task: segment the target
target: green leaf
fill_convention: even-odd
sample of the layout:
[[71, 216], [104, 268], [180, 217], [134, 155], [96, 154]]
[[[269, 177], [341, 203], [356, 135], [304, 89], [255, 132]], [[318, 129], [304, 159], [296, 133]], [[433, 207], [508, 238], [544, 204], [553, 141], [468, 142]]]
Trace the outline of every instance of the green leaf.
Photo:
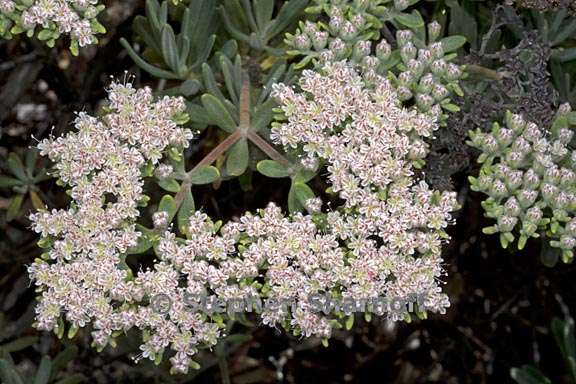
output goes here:
[[293, 179], [295, 182], [306, 183], [312, 179], [317, 175], [317, 171], [305, 169], [306, 168], [303, 168], [298, 170]]
[[525, 365], [520, 368], [511, 368], [510, 374], [513, 379], [520, 384], [551, 384], [551, 381], [540, 372], [539, 370], [531, 366]]
[[212, 68], [205, 62], [202, 66], [202, 73], [203, 83], [207, 91], [214, 96], [216, 96], [223, 103], [226, 99], [220, 90], [215, 78]]
[[550, 268], [554, 267], [557, 263], [560, 258], [562, 251], [558, 248], [551, 247], [548, 242], [542, 242], [540, 257], [542, 264]]
[[257, 163], [257, 170], [262, 174], [268, 177], [275, 178], [283, 178], [289, 176], [289, 172], [287, 167], [274, 160], [263, 160]]
[[[574, 322], [572, 318], [568, 317], [565, 321], [558, 318], [554, 318], [551, 325], [551, 329], [557, 344], [563, 357], [569, 366], [576, 361], [576, 339], [574, 333]], [[569, 367], [573, 370], [576, 366]]]
[[7, 359], [2, 358], [0, 361], [0, 377], [2, 384], [25, 384], [21, 376], [12, 362]]
[[186, 111], [189, 116], [193, 122], [202, 124], [207, 125], [211, 124], [211, 121], [206, 109], [199, 105], [190, 102], [186, 102], [186, 107], [187, 107]]
[[553, 39], [551, 45], [554, 46], [558, 45], [571, 36], [576, 32], [576, 20], [572, 19], [570, 23], [565, 26]]
[[231, 39], [226, 42], [222, 47], [219, 52], [223, 54], [230, 59], [232, 59], [236, 54], [238, 50], [238, 44], [235, 40]]
[[197, 69], [200, 65], [205, 64], [211, 52], [213, 47], [216, 40], [216, 35], [213, 35], [209, 37], [203, 43], [203, 48], [197, 54], [196, 59], [191, 65], [193, 69]]
[[308, 200], [313, 198], [315, 197], [314, 193], [310, 187], [306, 184], [298, 182], [295, 182], [294, 185], [295, 193], [297, 198], [301, 205], [305, 207]]
[[280, 33], [285, 29], [292, 23], [305, 8], [309, 2], [308, 0], [289, 0], [291, 1], [284, 2], [283, 5], [278, 13], [276, 18], [272, 22], [268, 24], [268, 27], [266, 31], [266, 39], [269, 40], [275, 36]]
[[165, 25], [162, 29], [161, 36], [161, 46], [163, 58], [166, 63], [175, 73], [179, 73], [179, 56], [174, 33], [172, 29], [169, 25]]
[[197, 362], [193, 360], [191, 360], [189, 364], [190, 368], [194, 370], [199, 370], [201, 367], [201, 365]]
[[304, 210], [305, 209], [307, 200], [315, 197], [313, 192], [308, 185], [300, 182], [295, 182], [293, 181], [289, 192], [288, 199], [288, 204], [290, 212], [293, 213]]
[[180, 77], [175, 74], [169, 71], [164, 70], [156, 67], [150, 64], [143, 59], [135, 52], [126, 39], [122, 38], [121, 37], [120, 42], [126, 50], [129, 55], [139, 67], [149, 73], [155, 77], [167, 79], [177, 79]]
[[136, 230], [141, 233], [137, 241], [137, 245], [133, 247], [128, 249], [126, 253], [127, 255], [134, 254], [140, 254], [145, 252], [150, 249], [154, 245], [150, 239], [150, 235], [154, 234], [153, 230], [147, 228], [139, 224], [136, 225]]
[[158, 208], [158, 211], [163, 211], [168, 213], [169, 217], [168, 222], [171, 222], [175, 215], [178, 207], [172, 195], [164, 195], [160, 201]]
[[399, 23], [411, 29], [416, 29], [424, 26], [424, 21], [422, 17], [418, 11], [414, 10], [411, 14], [405, 13], [399, 13], [394, 15], [394, 19]]
[[345, 326], [346, 330], [351, 330], [353, 326], [355, 317], [354, 314], [351, 314], [347, 319], [345, 323]]
[[[478, 39], [478, 24], [475, 17], [464, 7], [460, 5], [458, 1], [454, 0], [446, 2], [450, 9], [450, 22], [447, 35], [451, 36], [460, 35], [464, 36], [474, 49], [478, 49], [477, 45]], [[497, 32], [501, 32], [498, 29]], [[496, 33], [492, 34], [496, 36]]]
[[441, 104], [442, 108], [448, 111], [448, 112], [455, 113], [459, 111], [460, 111], [460, 107], [458, 105], [450, 103], [444, 103], [446, 104]]
[[20, 351], [29, 347], [35, 343], [39, 338], [35, 336], [25, 336], [8, 343], [1, 345], [0, 349], [8, 353]]
[[268, 127], [274, 116], [273, 108], [277, 103], [272, 99], [268, 99], [267, 101], [256, 108], [252, 117], [251, 126], [252, 129], [257, 132], [262, 130], [267, 127]]
[[211, 121], [215, 125], [216, 125], [225, 131], [231, 133], [235, 131], [237, 126], [234, 120], [222, 102], [216, 97], [210, 94], [204, 94], [201, 99], [202, 104], [206, 110]]
[[12, 198], [10, 203], [7, 209], [6, 216], [7, 223], [13, 220], [19, 215], [22, 204], [24, 199], [24, 195], [18, 194]]
[[456, 50], [464, 45], [467, 41], [467, 40], [464, 36], [460, 36], [456, 35], [457, 36], [451, 36], [441, 39], [440, 41], [442, 44], [443, 49], [445, 53], [451, 52]]
[[175, 179], [169, 178], [167, 179], [157, 179], [157, 184], [163, 189], [169, 192], [177, 193], [180, 189], [180, 185]]
[[10, 188], [16, 186], [22, 186], [23, 182], [18, 179], [10, 177], [4, 176], [0, 176], [0, 188]]
[[49, 382], [52, 366], [52, 362], [48, 356], [43, 356], [42, 358], [34, 379], [33, 384], [46, 384]]
[[190, 12], [190, 21], [188, 25], [188, 30], [183, 29], [183, 31], [190, 39], [194, 47], [196, 47], [196, 54], [201, 51], [203, 46], [210, 44], [211, 36], [215, 33], [219, 25], [216, 6], [218, 2], [215, 0], [196, 0], [190, 2], [189, 8]]
[[195, 95], [202, 87], [201, 83], [197, 80], [187, 79], [189, 80], [184, 81], [178, 88], [180, 92], [183, 95], [187, 97]]
[[161, 50], [160, 43], [158, 40], [161, 34], [153, 32], [155, 31], [151, 25], [148, 18], [139, 15], [134, 18], [134, 20], [132, 24], [132, 28], [144, 41], [147, 46], [160, 56]]
[[186, 233], [189, 222], [190, 217], [195, 211], [195, 204], [191, 189], [192, 188], [188, 187], [184, 194], [184, 198], [180, 207], [177, 214], [177, 224], [179, 229], [181, 233]]
[[245, 334], [237, 333], [239, 334], [234, 334], [226, 336], [223, 340], [224, 341], [233, 344], [239, 344], [244, 343], [251, 340], [252, 336], [249, 334]]
[[233, 145], [228, 152], [228, 156], [226, 162], [226, 170], [228, 174], [234, 176], [238, 176], [244, 173], [248, 165], [249, 161], [249, 151], [247, 139], [242, 138]]
[[238, 104], [238, 96], [241, 89], [237, 89], [236, 84], [238, 83], [235, 78], [234, 71], [234, 67], [231, 61], [225, 55], [221, 54], [219, 60], [222, 73], [224, 76], [224, 81], [227, 91], [230, 96], [232, 101], [236, 104]]
[[157, 0], [146, 0], [145, 9], [146, 7], [146, 16], [150, 21], [155, 29], [159, 31], [161, 28], [160, 22], [158, 18], [159, 11], [160, 7], [160, 5]]
[[78, 352], [78, 347], [74, 345], [71, 345], [58, 354], [52, 361], [52, 367], [51, 380], [53, 380], [58, 372], [66, 367], [70, 361], [72, 361], [76, 356]]
[[203, 166], [190, 173], [190, 179], [191, 183], [197, 185], [204, 184], [208, 184], [213, 182], [220, 178], [220, 174], [217, 168], [213, 166]]
[[187, 36], [183, 36], [180, 34], [177, 39], [178, 55], [179, 53], [178, 62], [178, 70], [180, 75], [184, 75], [186, 71], [186, 67], [188, 59], [190, 54], [191, 48], [191, 44], [190, 40]]
[[378, 70], [380, 72], [384, 72], [392, 68], [401, 62], [401, 58], [400, 51], [397, 49], [392, 52], [389, 58], [385, 61], [380, 63]]
[[38, 150], [34, 148], [30, 148], [32, 149], [27, 150], [25, 157], [25, 162], [26, 170], [29, 175], [33, 175], [34, 173], [37, 160], [38, 156]]
[[552, 56], [553, 58], [558, 60], [561, 62], [566, 62], [571, 61], [576, 59], [576, 48], [557, 48], [552, 50]]
[[255, 14], [256, 23], [260, 31], [264, 31], [271, 19], [273, 14], [275, 0], [253, 0], [253, 6]]
[[12, 174], [22, 181], [26, 181], [28, 179], [25, 170], [24, 166], [21, 159], [16, 154], [12, 152], [8, 156], [6, 163], [7, 163], [8, 168]]

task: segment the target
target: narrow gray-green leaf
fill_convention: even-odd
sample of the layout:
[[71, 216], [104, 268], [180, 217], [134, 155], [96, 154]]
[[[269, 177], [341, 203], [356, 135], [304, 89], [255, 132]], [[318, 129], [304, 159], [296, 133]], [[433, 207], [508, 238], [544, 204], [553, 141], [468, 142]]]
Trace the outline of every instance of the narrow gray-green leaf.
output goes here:
[[203, 82], [206, 89], [209, 93], [215, 96], [222, 102], [226, 99], [220, 90], [218, 85], [215, 79], [214, 74], [211, 68], [207, 63], [202, 63], [202, 72]]
[[441, 39], [440, 41], [442, 44], [443, 49], [445, 53], [451, 52], [456, 50], [464, 45], [467, 41], [467, 40], [464, 36], [460, 36], [456, 35], [457, 36], [451, 36]]
[[58, 354], [52, 361], [52, 370], [51, 379], [54, 379], [57, 373], [68, 365], [68, 363], [74, 359], [78, 353], [78, 347], [74, 345], [71, 345]]
[[9, 154], [6, 162], [9, 170], [14, 175], [19, 179], [25, 181], [23, 180], [27, 180], [27, 176], [25, 172], [25, 168], [23, 163], [19, 156], [12, 152], [12, 153]]
[[283, 178], [289, 176], [289, 172], [287, 167], [274, 160], [263, 160], [257, 163], [257, 170], [262, 174], [268, 177], [275, 178]]
[[213, 166], [202, 166], [190, 174], [190, 180], [192, 184], [200, 185], [201, 184], [208, 184], [213, 182], [219, 178], [220, 174], [217, 168]]
[[235, 131], [237, 126], [234, 120], [224, 105], [219, 99], [214, 96], [210, 94], [204, 94], [201, 99], [202, 104], [206, 110], [210, 119], [212, 123], [216, 125], [225, 131], [231, 133]]
[[511, 377], [519, 384], [551, 384], [551, 381], [546, 377], [537, 369], [534, 367], [525, 365], [520, 368], [512, 368], [510, 372]]
[[246, 139], [242, 138], [233, 145], [228, 152], [228, 156], [226, 162], [226, 170], [228, 174], [234, 176], [238, 176], [244, 173], [248, 165], [249, 161], [249, 152], [248, 143]]
[[289, 0], [291, 1], [284, 2], [277, 16], [268, 26], [266, 33], [267, 40], [269, 40], [286, 29], [291, 23], [295, 21], [299, 14], [305, 9], [309, 2], [308, 0]]
[[415, 10], [411, 13], [399, 13], [394, 15], [394, 19], [399, 23], [411, 29], [416, 29], [420, 27], [424, 26], [424, 21], [422, 17], [418, 11]]
[[271, 19], [273, 14], [275, 0], [253, 0], [256, 23], [260, 31], [264, 31]]
[[300, 204], [304, 207], [306, 207], [306, 204], [308, 200], [313, 198], [315, 197], [314, 193], [310, 187], [306, 184], [298, 182], [295, 182], [293, 187], [297, 198]]
[[34, 378], [33, 384], [47, 384], [49, 381], [52, 368], [52, 362], [48, 356], [43, 356], [40, 363], [39, 367]]
[[23, 182], [18, 179], [10, 177], [4, 176], [0, 176], [0, 188], [10, 188], [15, 186], [19, 186], [23, 185]]
[[7, 222], [9, 222], [13, 220], [19, 215], [22, 204], [24, 199], [24, 195], [18, 194], [11, 199], [11, 200], [7, 209], [6, 214], [6, 218]]
[[0, 377], [2, 384], [24, 384], [23, 380], [13, 363], [7, 359], [2, 358], [0, 361]]
[[234, 77], [234, 68], [232, 63], [225, 55], [220, 55], [220, 65], [224, 79], [225, 85], [229, 95], [230, 95], [232, 101], [236, 104], [238, 104], [239, 91], [236, 87], [236, 81]]
[[272, 99], [268, 99], [266, 102], [257, 107], [252, 118], [251, 125], [251, 129], [257, 132], [269, 126], [272, 120], [274, 115], [273, 108], [277, 103]]
[[180, 188], [180, 184], [174, 179], [169, 178], [167, 179], [157, 179], [157, 184], [163, 189], [169, 192], [177, 193], [178, 192]]
[[179, 70], [180, 57], [178, 51], [175, 37], [174, 33], [172, 29], [169, 25], [165, 25], [162, 29], [161, 36], [161, 45], [162, 53], [164, 60], [168, 66], [174, 72], [178, 74]]
[[170, 79], [178, 79], [179, 77], [175, 74], [169, 71], [162, 69], [156, 67], [150, 64], [140, 57], [133, 49], [128, 42], [128, 41], [123, 38], [119, 41], [126, 50], [129, 55], [139, 67], [154, 76], [159, 78]]
[[192, 96], [198, 93], [202, 86], [200, 82], [197, 80], [193, 79], [189, 79], [180, 84], [179, 89], [180, 93], [185, 96], [188, 97]]
[[184, 198], [177, 214], [177, 224], [180, 232], [185, 233], [187, 228], [189, 224], [189, 220], [191, 216], [195, 211], [195, 204], [192, 192], [190, 187], [188, 187], [184, 194]]
[[158, 17], [160, 5], [157, 0], [146, 0], [145, 9], [146, 7], [146, 16], [151, 22], [154, 28], [159, 31], [161, 27]]
[[39, 338], [35, 336], [24, 336], [13, 341], [2, 345], [0, 347], [3, 351], [10, 353], [11, 352], [16, 352], [27, 348], [35, 343]]
[[171, 195], [164, 195], [160, 201], [158, 208], [158, 211], [162, 211], [167, 212], [169, 217], [168, 222], [171, 222], [175, 215], [178, 207], [174, 199]]

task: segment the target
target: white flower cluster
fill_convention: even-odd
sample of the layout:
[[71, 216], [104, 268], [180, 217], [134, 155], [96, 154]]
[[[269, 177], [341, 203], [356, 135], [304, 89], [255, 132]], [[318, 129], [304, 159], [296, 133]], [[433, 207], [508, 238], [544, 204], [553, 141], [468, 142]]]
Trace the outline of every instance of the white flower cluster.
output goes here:
[[[104, 32], [103, 27], [97, 22], [96, 17], [103, 7], [98, 0], [44, 0], [26, 1], [0, 0], [0, 21], [6, 20], [11, 24], [15, 23], [17, 29], [10, 29], [17, 32], [32, 30], [37, 27], [45, 31], [43, 35], [38, 35], [42, 40], [49, 40], [55, 39], [61, 34], [68, 34], [81, 47], [97, 42], [95, 34]], [[8, 33], [7, 29], [4, 34]]]
[[[330, 281], [310, 274], [311, 280], [301, 286], [301, 290], [318, 289], [328, 291], [337, 287], [341, 295], [359, 298], [370, 294], [388, 297], [406, 297], [409, 293], [426, 294], [429, 299], [426, 309], [441, 312], [449, 305], [447, 296], [441, 292], [438, 281], [442, 271], [440, 253], [442, 240], [446, 235], [442, 230], [450, 221], [450, 212], [456, 208], [455, 194], [434, 192], [424, 182], [414, 183], [412, 163], [426, 156], [427, 150], [423, 137], [429, 137], [437, 127], [435, 121], [428, 115], [403, 108], [394, 88], [386, 78], [369, 71], [362, 77], [346, 62], [327, 63], [319, 72], [305, 70], [300, 81], [300, 93], [283, 84], [275, 85], [273, 95], [279, 101], [288, 121], [272, 128], [272, 139], [284, 145], [300, 149], [307, 154], [308, 161], [320, 160], [327, 163], [328, 178], [333, 192], [337, 192], [344, 202], [340, 210], [328, 212], [326, 232], [338, 244], [345, 244], [344, 259], [329, 268], [337, 274]], [[323, 263], [324, 255], [301, 266], [303, 270]]]
[[[142, 273], [134, 280], [123, 259], [129, 247], [136, 245], [140, 233], [135, 230], [134, 220], [139, 216], [138, 203], [144, 199], [141, 169], [145, 164], [156, 164], [168, 146], [187, 147], [192, 136], [190, 130], [180, 128], [172, 119], [185, 111], [184, 99], [167, 97], [154, 103], [150, 88], [136, 90], [129, 85], [111, 84], [109, 92], [109, 113], [99, 119], [80, 112], [75, 122], [76, 131], [54, 140], [50, 138], [39, 143], [40, 152], [55, 162], [57, 175], [60, 180], [71, 187], [70, 194], [73, 201], [69, 209], [63, 210], [41, 211], [32, 215], [33, 229], [42, 234], [44, 245], [51, 247], [44, 260], [38, 259], [29, 267], [30, 274], [42, 291], [37, 308], [37, 325], [40, 329], [49, 330], [64, 326], [58, 322], [62, 314], [76, 329], [93, 322], [95, 343], [101, 346], [106, 345], [113, 331], [134, 328], [158, 330], [158, 334], [174, 336], [177, 328], [147, 307], [129, 306], [130, 302], [138, 302], [149, 292], [160, 286], [168, 288], [177, 284], [177, 276], [158, 265], [156, 273]], [[206, 337], [215, 331], [192, 315], [183, 328], [189, 333], [193, 329]]]
[[[371, 73], [368, 82], [344, 61], [327, 65], [320, 72], [304, 71], [298, 92], [285, 85], [276, 85], [273, 91], [288, 121], [273, 128], [274, 141], [303, 150], [311, 161], [325, 163], [332, 189], [344, 200], [344, 205], [322, 213], [322, 202], [312, 198], [307, 203], [313, 215], [296, 214], [286, 218], [274, 204], [221, 226], [200, 212], [191, 213], [187, 228], [183, 229], [186, 238], [179, 238], [167, 225], [171, 218], [163, 212], [154, 214], [155, 231], [162, 231], [154, 247], [160, 260], [150, 269], [133, 275], [125, 262], [127, 248], [135, 245], [140, 234], [133, 225], [138, 216], [137, 203], [142, 197], [143, 178], [139, 170], [146, 161], [156, 164], [167, 146], [185, 146], [191, 133], [176, 126], [170, 117], [183, 110], [182, 100], [167, 98], [153, 104], [149, 90], [136, 91], [128, 86], [113, 85], [110, 94], [111, 112], [100, 120], [81, 114], [76, 123], [78, 131], [57, 140], [44, 141], [39, 147], [55, 161], [60, 178], [72, 187], [73, 204], [69, 210], [33, 214], [34, 227], [51, 245], [48, 262], [39, 260], [30, 267], [31, 276], [43, 292], [36, 313], [40, 329], [57, 328], [62, 314], [76, 329], [91, 322], [96, 345], [113, 344], [115, 335], [134, 327], [143, 330], [142, 356], [159, 361], [168, 347], [174, 352], [170, 360], [175, 371], [186, 372], [198, 347], [214, 345], [222, 332], [221, 318], [189, 309], [188, 294], [221, 300], [251, 297], [294, 303], [292, 307], [263, 307], [260, 317], [264, 324], [283, 327], [305, 336], [329, 337], [333, 326], [347, 313], [320, 313], [312, 309], [311, 296], [317, 294], [361, 301], [376, 297], [405, 299], [418, 294], [426, 300], [418, 310], [444, 313], [450, 302], [439, 285], [442, 274], [441, 244], [447, 237], [444, 230], [456, 205], [455, 194], [434, 192], [423, 182], [415, 183], [411, 162], [426, 155], [426, 146], [421, 138], [431, 135], [437, 124], [427, 115], [402, 108], [393, 86], [385, 78]], [[150, 301], [159, 296], [171, 299], [167, 313], [157, 313]], [[405, 319], [406, 310], [394, 313], [394, 320]], [[172, 170], [162, 166], [158, 172], [166, 175]]]

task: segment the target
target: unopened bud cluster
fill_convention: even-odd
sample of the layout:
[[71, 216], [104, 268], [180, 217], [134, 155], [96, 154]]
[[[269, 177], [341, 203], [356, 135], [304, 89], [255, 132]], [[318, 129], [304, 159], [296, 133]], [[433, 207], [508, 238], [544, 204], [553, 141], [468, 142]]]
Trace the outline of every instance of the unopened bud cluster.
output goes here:
[[328, 23], [306, 21], [301, 23], [295, 34], [287, 33], [285, 41], [292, 50], [287, 53], [294, 55], [303, 55], [304, 57], [299, 64], [302, 68], [312, 60], [321, 66], [323, 62], [347, 59], [358, 62], [371, 53], [371, 40], [379, 37], [379, 29], [383, 23], [373, 14], [375, 11], [373, 2], [369, 1], [363, 2], [354, 2], [346, 1], [340, 2], [332, 1], [325, 4], [320, 8], [330, 17]]
[[99, 0], [28, 0], [24, 1], [10, 0], [0, 0], [0, 37], [9, 38], [14, 34], [25, 33], [31, 36], [36, 34], [39, 39], [45, 41], [49, 46], [53, 46], [58, 38], [62, 35], [68, 35], [71, 39], [71, 48], [73, 53], [77, 53], [78, 48], [97, 42], [96, 34], [104, 33], [106, 29], [97, 21], [96, 16], [104, 9], [103, 5], [99, 4]]
[[483, 164], [478, 178], [470, 178], [472, 189], [486, 193], [490, 197], [482, 203], [487, 216], [495, 219], [497, 223], [491, 227], [485, 228], [485, 233], [500, 233], [501, 242], [504, 247], [518, 239], [518, 248], [522, 249], [530, 237], [538, 237], [543, 234], [547, 237], [551, 246], [560, 249], [565, 262], [572, 261], [576, 238], [576, 152], [570, 147], [574, 134], [572, 124], [574, 117], [569, 105], [561, 106], [550, 130], [546, 130], [516, 114], [507, 113], [504, 127], [495, 122], [490, 132], [471, 131], [469, 144], [482, 151], [478, 161]]
[[[400, 71], [396, 78], [398, 95], [403, 102], [414, 101], [420, 112], [428, 112], [439, 118], [443, 116], [442, 109], [452, 112], [457, 110], [456, 105], [449, 103], [454, 92], [462, 97], [463, 93], [459, 85], [459, 81], [463, 76], [463, 69], [458, 65], [450, 61], [455, 55], [447, 55], [441, 42], [436, 40], [440, 31], [440, 26], [437, 22], [433, 22], [428, 25], [428, 44], [424, 45], [416, 39], [413, 32], [409, 30], [399, 30], [396, 35], [401, 63], [397, 66]], [[381, 60], [388, 59], [390, 47], [385, 47], [380, 50]], [[379, 54], [377, 46], [376, 54]]]

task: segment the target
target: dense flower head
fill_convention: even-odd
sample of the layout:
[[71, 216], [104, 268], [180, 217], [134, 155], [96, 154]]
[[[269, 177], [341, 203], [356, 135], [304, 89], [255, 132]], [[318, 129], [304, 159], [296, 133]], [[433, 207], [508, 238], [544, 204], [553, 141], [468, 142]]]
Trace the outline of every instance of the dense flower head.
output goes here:
[[576, 222], [574, 208], [576, 204], [576, 152], [570, 146], [575, 133], [571, 124], [574, 115], [568, 104], [564, 104], [559, 110], [550, 130], [546, 130], [532, 122], [526, 121], [522, 115], [507, 113], [505, 127], [495, 123], [490, 132], [471, 131], [469, 144], [482, 151], [479, 160], [483, 164], [478, 178], [471, 178], [472, 189], [486, 193], [489, 197], [483, 204], [487, 216], [497, 220], [497, 224], [484, 230], [489, 233], [499, 232], [504, 246], [514, 241], [518, 234], [518, 248], [523, 248], [528, 238], [540, 236], [543, 231], [550, 240], [550, 245], [560, 249], [566, 262], [572, 259], [576, 242], [572, 228]]
[[343, 264], [341, 288], [343, 295], [361, 296], [370, 292], [385, 296], [391, 296], [412, 293], [426, 293], [434, 303], [429, 309], [442, 312], [449, 302], [438, 285], [438, 279], [442, 272], [440, 250], [444, 228], [450, 219], [450, 212], [456, 207], [455, 194], [434, 192], [423, 182], [414, 182], [413, 162], [426, 156], [426, 146], [421, 138], [430, 136], [437, 127], [436, 122], [428, 115], [403, 108], [392, 85], [386, 78], [371, 73], [364, 77], [345, 61], [326, 64], [321, 71], [304, 71], [297, 90], [282, 84], [276, 85], [273, 91], [288, 121], [272, 128], [272, 139], [283, 145], [302, 150], [307, 158], [317, 158], [326, 163], [331, 189], [345, 201], [341, 208], [327, 213], [328, 229], [337, 241], [346, 243], [354, 257]]
[[[42, 291], [37, 309], [37, 324], [40, 329], [62, 331], [64, 317], [76, 329], [92, 324], [94, 343], [100, 348], [113, 343], [117, 334], [135, 327], [143, 331], [142, 357], [158, 361], [169, 348], [174, 369], [185, 373], [199, 347], [214, 345], [224, 332], [221, 317], [190, 308], [190, 295], [215, 303], [240, 298], [261, 297], [268, 303], [258, 313], [261, 323], [286, 329], [303, 336], [329, 337], [335, 324], [355, 311], [341, 308], [323, 312], [316, 310], [313, 294], [353, 300], [358, 303], [371, 298], [408, 299], [422, 296], [416, 311], [444, 312], [450, 301], [441, 288], [442, 267], [441, 244], [448, 238], [444, 230], [456, 205], [454, 193], [432, 191], [423, 181], [417, 182], [412, 165], [426, 155], [427, 148], [422, 139], [431, 136], [437, 125], [432, 116], [403, 108], [392, 84], [385, 78], [372, 73], [360, 74], [346, 61], [326, 64], [321, 70], [304, 72], [297, 89], [278, 83], [272, 91], [285, 116], [272, 130], [272, 140], [304, 155], [302, 160], [313, 168], [325, 165], [332, 191], [345, 202], [325, 210], [319, 197], [306, 200], [308, 214], [298, 213], [287, 216], [273, 204], [223, 225], [199, 211], [187, 212], [187, 223], [177, 232], [170, 224], [174, 215], [160, 209], [152, 215], [153, 230], [138, 224], [145, 176], [168, 177], [175, 169], [161, 161], [168, 148], [185, 148], [192, 134], [175, 122], [184, 110], [182, 99], [167, 97], [155, 102], [149, 89], [134, 90], [130, 85], [114, 84], [110, 87], [108, 112], [101, 119], [79, 113], [74, 130], [61, 138], [41, 141], [40, 150], [54, 161], [57, 177], [70, 188], [71, 204], [68, 210], [40, 211], [32, 216], [34, 230], [42, 234], [47, 253], [29, 267], [30, 275]], [[153, 242], [158, 259], [151, 269], [132, 271], [125, 260], [142, 238]], [[395, 321], [408, 318], [408, 307], [387, 314]], [[166, 311], [157, 311], [158, 298], [170, 299]], [[382, 314], [387, 310], [371, 308], [373, 313]]]
[[[73, 42], [73, 46], [77, 47], [75, 44], [81, 47], [97, 42], [96, 34], [104, 32], [104, 28], [96, 21], [96, 16], [103, 8], [99, 0], [38, 0], [28, 1], [0, 0], [0, 23], [4, 30], [0, 31], [0, 36], [10, 37], [10, 33], [32, 31], [37, 28], [43, 31], [38, 35], [40, 39], [45, 40], [52, 44], [59, 35], [69, 35]], [[8, 28], [14, 23], [15, 28]]]

